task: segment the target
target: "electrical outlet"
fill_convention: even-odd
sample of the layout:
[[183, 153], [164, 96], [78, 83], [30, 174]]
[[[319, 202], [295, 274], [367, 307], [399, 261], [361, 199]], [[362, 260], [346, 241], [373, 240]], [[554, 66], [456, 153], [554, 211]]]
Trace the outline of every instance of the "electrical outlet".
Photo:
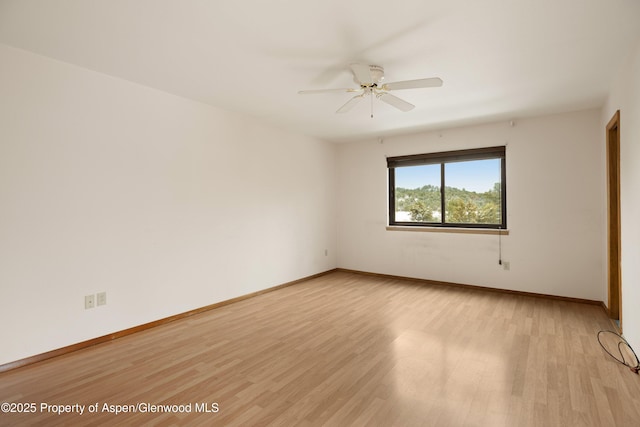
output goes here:
[[85, 298], [85, 309], [90, 309], [95, 307], [95, 295], [91, 294], [93, 295], [86, 295]]
[[328, 256], [328, 251], [329, 250], [325, 249], [324, 254], [326, 256]]
[[97, 305], [99, 306], [106, 305], [107, 301], [107, 297], [106, 292], [101, 292], [97, 294]]
[[510, 270], [510, 262], [508, 261], [503, 261], [503, 269], [507, 271]]

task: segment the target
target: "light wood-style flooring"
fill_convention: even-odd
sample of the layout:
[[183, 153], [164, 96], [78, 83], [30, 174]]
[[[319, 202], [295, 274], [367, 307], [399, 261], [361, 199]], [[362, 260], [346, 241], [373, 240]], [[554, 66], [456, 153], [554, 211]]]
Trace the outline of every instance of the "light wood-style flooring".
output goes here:
[[[48, 413], [20, 414], [0, 413], [0, 425], [50, 426], [55, 425], [105, 425], [306, 426], [640, 426], [640, 378], [606, 356], [596, 341], [597, 331], [612, 328], [601, 307], [579, 303], [390, 279], [342, 272], [333, 273], [70, 354], [0, 374], [0, 402], [100, 405], [97, 413], [59, 415]], [[191, 405], [192, 413], [102, 413], [103, 405], [166, 404]], [[212, 409], [215, 401], [219, 412], [196, 413], [196, 404]]]

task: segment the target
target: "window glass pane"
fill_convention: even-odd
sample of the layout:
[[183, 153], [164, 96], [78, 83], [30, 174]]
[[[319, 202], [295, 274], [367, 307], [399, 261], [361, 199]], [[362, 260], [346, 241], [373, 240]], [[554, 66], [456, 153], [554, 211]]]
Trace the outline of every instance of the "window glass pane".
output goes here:
[[490, 159], [488, 160], [480, 160], [450, 163], [445, 163], [445, 222], [452, 223], [469, 224], [473, 223], [490, 224], [501, 224], [501, 159]]
[[434, 165], [426, 165], [406, 167], [400, 167], [395, 169], [395, 222], [438, 222], [441, 220], [440, 167], [439, 163]]

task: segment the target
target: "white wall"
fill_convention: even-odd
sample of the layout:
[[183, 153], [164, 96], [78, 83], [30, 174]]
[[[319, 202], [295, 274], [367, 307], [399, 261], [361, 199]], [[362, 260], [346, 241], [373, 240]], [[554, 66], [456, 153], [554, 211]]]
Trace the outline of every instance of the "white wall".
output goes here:
[[[388, 138], [382, 144], [374, 140], [341, 145], [338, 152], [339, 193], [338, 200], [338, 267], [380, 273], [602, 301], [604, 295], [603, 278], [604, 260], [602, 256], [604, 203], [602, 199], [605, 189], [602, 178], [600, 110], [579, 112], [518, 120], [513, 128], [506, 122]], [[510, 271], [504, 271], [498, 264], [498, 236], [490, 235], [386, 231], [387, 215], [387, 180], [386, 157], [499, 145], [506, 144], [508, 225], [509, 235], [503, 237], [503, 259], [510, 262]]]
[[[272, 128], [257, 121], [108, 76], [0, 45], [0, 288], [0, 360], [2, 364], [335, 268], [335, 147], [328, 143]], [[85, 311], [84, 295], [107, 291], [108, 305]]]
[[640, 225], [638, 221], [640, 217], [640, 39], [638, 45], [615, 79], [609, 98], [602, 112], [601, 137], [601, 144], [604, 148], [606, 138], [604, 129], [616, 110], [620, 110], [621, 176], [621, 226], [622, 240], [621, 244], [622, 292], [622, 312], [623, 332], [636, 351], [640, 350], [640, 313], [638, 306], [640, 299]]

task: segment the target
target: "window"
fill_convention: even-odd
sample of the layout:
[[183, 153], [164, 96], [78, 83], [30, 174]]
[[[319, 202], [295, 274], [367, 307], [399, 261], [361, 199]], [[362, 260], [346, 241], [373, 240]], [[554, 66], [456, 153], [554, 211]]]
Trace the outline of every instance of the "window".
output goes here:
[[389, 177], [389, 225], [413, 226], [485, 228], [506, 229], [506, 199], [505, 146], [476, 149], [424, 154], [387, 158]]

